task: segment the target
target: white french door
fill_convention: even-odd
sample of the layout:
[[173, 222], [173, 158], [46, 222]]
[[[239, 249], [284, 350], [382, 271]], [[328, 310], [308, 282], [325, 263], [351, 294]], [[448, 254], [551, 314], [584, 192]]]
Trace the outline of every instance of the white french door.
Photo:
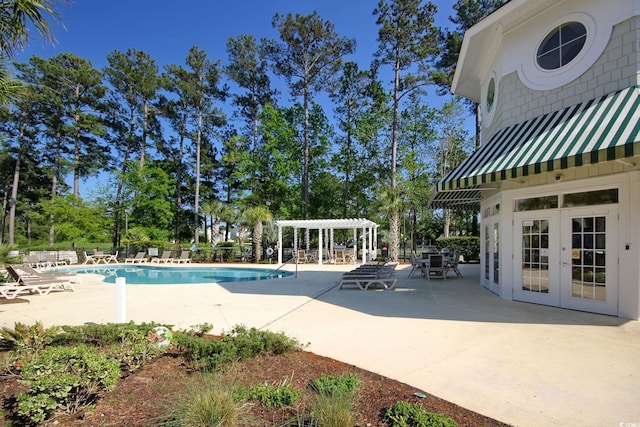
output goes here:
[[617, 207], [596, 207], [564, 209], [548, 211], [514, 213], [514, 299], [522, 301], [611, 315], [618, 315], [618, 245], [617, 238], [619, 234]]
[[618, 246], [617, 237], [619, 233], [617, 206], [612, 208], [608, 207], [566, 209], [561, 212], [561, 238], [561, 307], [618, 316]]
[[555, 306], [560, 306], [559, 259], [560, 236], [558, 231], [559, 223], [559, 211], [547, 211], [533, 212], [529, 211], [514, 214], [514, 273], [514, 299], [522, 301]]

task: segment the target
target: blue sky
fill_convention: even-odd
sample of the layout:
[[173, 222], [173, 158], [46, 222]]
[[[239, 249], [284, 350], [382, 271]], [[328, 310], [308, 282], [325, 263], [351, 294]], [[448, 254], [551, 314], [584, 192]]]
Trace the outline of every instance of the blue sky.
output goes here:
[[[190, 0], [79, 0], [71, 5], [59, 8], [67, 31], [57, 26], [55, 33], [58, 43], [53, 48], [36, 37], [18, 59], [25, 62], [31, 54], [47, 57], [64, 52], [70, 52], [91, 61], [96, 68], [102, 68], [106, 63], [106, 56], [114, 50], [125, 51], [130, 48], [146, 51], [162, 66], [173, 63], [182, 63], [190, 47], [196, 45], [208, 52], [211, 59], [220, 59], [226, 63], [225, 45], [228, 38], [243, 34], [252, 34], [257, 37], [279, 38], [270, 24], [275, 12], [309, 14], [316, 9], [323, 19], [331, 21], [340, 35], [357, 39], [357, 52], [349, 59], [358, 62], [361, 67], [367, 67], [376, 48], [377, 27], [372, 12], [377, 4], [377, 0], [246, 0], [242, 1]], [[449, 25], [448, 17], [453, 13], [452, 6], [455, 0], [438, 0], [437, 24], [441, 26]]]
[[[372, 12], [378, 0], [243, 0], [229, 1], [201, 0], [79, 0], [69, 5], [57, 7], [63, 18], [65, 28], [55, 26], [54, 31], [57, 42], [55, 46], [49, 45], [36, 36], [17, 58], [17, 62], [26, 62], [32, 54], [46, 58], [65, 52], [69, 52], [91, 61], [94, 67], [101, 69], [107, 64], [106, 56], [115, 50], [123, 52], [130, 48], [144, 51], [154, 58], [161, 69], [167, 64], [183, 64], [189, 49], [194, 45], [206, 51], [210, 60], [220, 60], [223, 64], [227, 64], [226, 42], [229, 37], [235, 37], [241, 34], [252, 34], [259, 39], [264, 37], [278, 39], [278, 34], [270, 25], [275, 12], [308, 14], [316, 10], [322, 18], [333, 23], [336, 31], [342, 36], [356, 39], [356, 53], [344, 59], [357, 62], [360, 68], [368, 68], [377, 46], [377, 26]], [[454, 13], [452, 6], [456, 0], [435, 0], [438, 10], [436, 25], [450, 26], [448, 17]], [[439, 105], [447, 98], [434, 95], [427, 100], [433, 106]], [[282, 101], [286, 102], [289, 98], [288, 93], [282, 93]], [[327, 115], [333, 114], [329, 105], [325, 110]], [[278, 86], [283, 83], [273, 82]]]

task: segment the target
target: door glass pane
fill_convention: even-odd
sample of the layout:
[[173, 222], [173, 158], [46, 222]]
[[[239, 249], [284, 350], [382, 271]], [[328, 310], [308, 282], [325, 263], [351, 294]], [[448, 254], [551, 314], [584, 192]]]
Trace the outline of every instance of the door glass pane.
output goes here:
[[485, 226], [485, 243], [484, 247], [485, 251], [485, 279], [489, 281], [490, 275], [489, 277], [490, 269], [490, 256], [489, 258], [490, 252], [490, 228], [487, 226]]
[[[604, 233], [606, 226], [606, 216], [572, 218], [572, 249], [571, 253], [572, 261], [572, 297], [604, 301], [606, 297], [606, 241]], [[578, 223], [583, 224], [582, 228], [574, 226]]]
[[493, 266], [494, 270], [493, 275], [493, 281], [495, 284], [499, 284], [499, 224], [495, 222], [494, 227], [494, 233], [493, 256]]
[[522, 249], [522, 290], [528, 292], [545, 293], [549, 293], [549, 260], [548, 253], [549, 235], [548, 237], [549, 224], [548, 220], [523, 220], [522, 225], [523, 246]]

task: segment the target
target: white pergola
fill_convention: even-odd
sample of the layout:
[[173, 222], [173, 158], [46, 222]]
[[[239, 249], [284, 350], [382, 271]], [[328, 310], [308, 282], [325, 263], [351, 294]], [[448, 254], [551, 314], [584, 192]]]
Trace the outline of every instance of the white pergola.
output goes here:
[[[323, 254], [323, 233], [327, 234], [329, 248], [333, 247], [333, 231], [336, 229], [353, 229], [353, 233], [355, 245], [355, 253], [357, 256], [357, 233], [358, 229], [362, 230], [361, 236], [362, 248], [367, 248], [369, 254], [375, 254], [377, 250], [377, 224], [367, 219], [357, 218], [352, 219], [325, 219], [303, 220], [279, 220], [275, 222], [278, 227], [278, 264], [282, 263], [283, 244], [282, 239], [282, 231], [283, 227], [294, 227], [294, 254], [297, 249], [298, 235], [298, 229], [319, 230], [318, 249], [319, 254]], [[366, 262], [366, 253], [362, 250], [362, 263]], [[323, 264], [322, 256], [318, 256], [318, 264]]]

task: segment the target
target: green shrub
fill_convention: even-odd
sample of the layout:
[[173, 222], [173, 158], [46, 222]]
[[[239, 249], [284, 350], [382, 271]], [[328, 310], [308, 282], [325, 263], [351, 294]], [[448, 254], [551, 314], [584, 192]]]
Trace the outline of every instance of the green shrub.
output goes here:
[[299, 391], [294, 390], [290, 382], [284, 381], [280, 385], [267, 384], [269, 383], [255, 385], [246, 392], [246, 398], [259, 401], [265, 406], [269, 408], [276, 407], [284, 407], [289, 406], [295, 402], [300, 398], [301, 394]]
[[115, 387], [120, 375], [119, 365], [117, 361], [99, 353], [95, 349], [81, 345], [73, 347], [51, 347], [46, 349], [38, 356], [24, 365], [21, 374], [20, 381], [28, 386], [30, 390], [16, 395], [18, 417], [31, 423], [40, 423], [49, 417], [54, 410], [59, 409], [72, 413], [94, 402], [97, 397], [97, 393], [103, 390], [110, 391]]
[[[146, 334], [155, 327], [161, 325], [154, 323], [145, 323], [137, 324], [130, 322], [128, 323], [123, 323], [93, 324], [77, 326], [62, 326], [64, 333], [57, 336], [54, 342], [55, 345], [89, 344], [99, 346], [106, 346], [121, 343], [123, 335], [132, 331], [137, 331], [143, 334]], [[163, 325], [166, 326], [170, 328], [170, 325]]]
[[360, 384], [358, 376], [354, 373], [350, 373], [340, 376], [334, 376], [323, 374], [321, 377], [311, 381], [309, 387], [318, 394], [326, 396], [341, 396], [353, 392]]
[[123, 329], [119, 338], [119, 343], [113, 345], [109, 347], [107, 353], [113, 358], [117, 360], [120, 364], [121, 369], [129, 372], [133, 372], [138, 369], [145, 363], [155, 358], [161, 351], [157, 344], [157, 341], [151, 338], [148, 331], [144, 332], [136, 329]]
[[392, 427], [457, 427], [457, 424], [454, 420], [443, 415], [429, 412], [418, 405], [403, 401], [399, 401], [385, 411], [385, 421]]
[[192, 365], [194, 369], [214, 371], [220, 364], [251, 358], [261, 354], [269, 353], [274, 354], [281, 354], [288, 351], [294, 351], [300, 348], [298, 341], [283, 334], [266, 331], [261, 331], [254, 328], [249, 329], [240, 325], [234, 328], [230, 334], [224, 334], [219, 341], [203, 338], [189, 334], [178, 333], [174, 334], [174, 341], [180, 350], [184, 351], [184, 356]]
[[465, 257], [463, 258], [467, 261], [480, 259], [480, 239], [476, 236], [457, 236], [453, 237], [441, 237], [436, 240], [436, 245], [438, 249], [449, 248], [450, 254], [459, 253]]
[[14, 350], [20, 353], [39, 353], [56, 339], [56, 336], [60, 335], [63, 331], [60, 327], [56, 327], [44, 328], [42, 322], [37, 322], [31, 326], [16, 322], [14, 328], [3, 327], [0, 331], [0, 350]]

